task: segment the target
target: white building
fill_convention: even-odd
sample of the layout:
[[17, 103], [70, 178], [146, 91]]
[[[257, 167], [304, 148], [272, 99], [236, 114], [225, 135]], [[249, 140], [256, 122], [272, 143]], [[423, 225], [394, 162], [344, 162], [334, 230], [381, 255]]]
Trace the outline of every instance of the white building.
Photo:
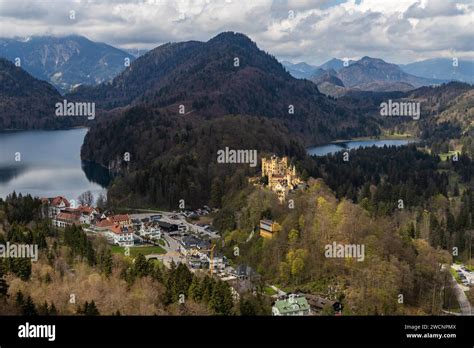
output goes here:
[[277, 316], [300, 316], [309, 315], [311, 311], [310, 312], [310, 307], [308, 303], [306, 298], [302, 295], [290, 294], [287, 298], [278, 300], [275, 303], [272, 308], [272, 315]]

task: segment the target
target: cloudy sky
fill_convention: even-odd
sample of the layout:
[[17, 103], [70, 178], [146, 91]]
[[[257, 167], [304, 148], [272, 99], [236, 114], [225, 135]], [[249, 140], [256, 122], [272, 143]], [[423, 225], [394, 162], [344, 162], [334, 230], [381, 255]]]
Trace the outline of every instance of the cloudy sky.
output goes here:
[[29, 0], [0, 0], [0, 37], [27, 37], [33, 35], [56, 35], [77, 34], [123, 48], [152, 48], [166, 42], [193, 40], [205, 41], [222, 31], [236, 31], [244, 33], [253, 39], [260, 47], [280, 59], [295, 62], [304, 61], [314, 64], [319, 64], [333, 57], [355, 59], [365, 56], [379, 57], [393, 63], [405, 63], [428, 58], [441, 57], [453, 57], [474, 59], [474, 0], [239, 0]]

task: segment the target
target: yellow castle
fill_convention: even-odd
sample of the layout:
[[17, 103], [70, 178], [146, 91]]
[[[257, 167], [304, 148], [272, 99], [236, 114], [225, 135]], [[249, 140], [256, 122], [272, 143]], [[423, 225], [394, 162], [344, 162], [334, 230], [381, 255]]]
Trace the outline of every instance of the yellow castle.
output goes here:
[[288, 157], [280, 158], [274, 155], [270, 159], [262, 158], [262, 177], [268, 176], [268, 188], [277, 193], [280, 203], [283, 203], [286, 199], [290, 190], [294, 189], [299, 184], [303, 182], [297, 175], [295, 166], [288, 166]]

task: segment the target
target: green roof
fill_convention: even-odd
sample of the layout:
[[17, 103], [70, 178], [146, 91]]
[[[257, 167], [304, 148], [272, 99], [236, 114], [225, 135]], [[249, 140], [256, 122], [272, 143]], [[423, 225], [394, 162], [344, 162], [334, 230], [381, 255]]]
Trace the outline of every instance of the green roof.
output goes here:
[[281, 314], [285, 314], [295, 312], [301, 311], [305, 311], [310, 309], [310, 307], [305, 297], [302, 296], [298, 297], [294, 296], [293, 300], [288, 299], [282, 300], [277, 300], [274, 305], [278, 310]]

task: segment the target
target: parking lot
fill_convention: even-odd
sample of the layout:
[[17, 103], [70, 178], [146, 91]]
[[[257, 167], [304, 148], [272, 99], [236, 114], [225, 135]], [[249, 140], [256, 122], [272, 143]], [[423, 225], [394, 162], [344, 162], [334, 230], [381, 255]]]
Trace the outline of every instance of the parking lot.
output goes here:
[[458, 264], [453, 264], [451, 267], [455, 270], [461, 280], [460, 286], [463, 288], [463, 291], [468, 291], [470, 286], [474, 286], [474, 272], [469, 270], [464, 266], [466, 265]]

